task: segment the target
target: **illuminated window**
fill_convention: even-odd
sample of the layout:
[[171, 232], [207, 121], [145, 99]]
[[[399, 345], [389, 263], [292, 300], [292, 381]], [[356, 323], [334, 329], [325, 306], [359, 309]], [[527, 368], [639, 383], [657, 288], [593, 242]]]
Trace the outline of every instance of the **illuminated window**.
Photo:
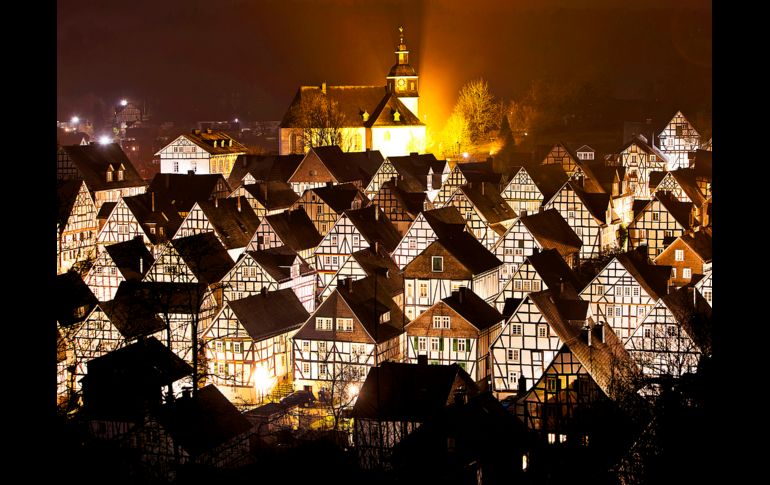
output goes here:
[[175, 173], [179, 173], [179, 163], [178, 161], [174, 161], [173, 164], [173, 172]]
[[599, 284], [595, 284], [594, 287], [594, 293], [597, 295], [603, 295], [604, 293], [604, 289], [603, 285]]
[[466, 352], [466, 339], [455, 339], [456, 345], [457, 346], [456, 351], [461, 352]]
[[507, 349], [507, 361], [515, 363], [518, 363], [520, 359], [520, 350], [518, 349]]
[[655, 162], [656, 160], [656, 155], [650, 155], [649, 158], [651, 162]]
[[220, 354], [223, 350], [223, 344], [221, 341], [217, 341], [215, 344], [215, 348], [216, 352], [220, 352]]
[[549, 392], [556, 392], [558, 389], [558, 378], [556, 377], [547, 377], [546, 382], [546, 391]]
[[305, 340], [301, 342], [302, 351], [305, 352], [309, 352], [311, 348], [310, 343], [310, 342]]
[[303, 376], [309, 377], [310, 375], [310, 363], [308, 362], [303, 362], [302, 365], [302, 370]]
[[676, 251], [675, 249], [675, 260], [678, 261], [684, 261], [684, 251], [682, 250], [677, 249]]
[[337, 326], [337, 330], [343, 332], [353, 332], [353, 318], [337, 318], [336, 320]]
[[522, 281], [520, 280], [514, 280], [514, 291], [522, 291]]
[[655, 221], [659, 221], [659, 213], [657, 212], [652, 212], [652, 220]]
[[537, 292], [541, 290], [541, 282], [539, 281], [532, 281], [532, 290], [533, 292]]
[[614, 307], [612, 306], [608, 306], [606, 309], [606, 316], [609, 318], [613, 318], [614, 316]]
[[418, 350], [421, 351], [426, 351], [427, 349], [427, 338], [425, 337], [419, 337], [418, 342]]
[[439, 349], [439, 339], [437, 338], [431, 338], [431, 351], [438, 351]]
[[241, 342], [233, 342], [233, 352], [236, 353], [241, 353], [242, 351], [242, 346]]
[[508, 376], [509, 388], [516, 388], [518, 385], [518, 372], [509, 372]]
[[433, 328], [440, 329], [450, 329], [450, 317], [446, 316], [434, 315], [432, 320], [432, 324]]
[[338, 235], [331, 235], [330, 239], [331, 245], [336, 246], [338, 241], [337, 236]]
[[690, 279], [692, 275], [691, 270], [691, 268], [684, 268], [683, 270], [682, 277], [685, 279]]
[[633, 289], [633, 296], [637, 297], [640, 296], [640, 289], [638, 286], [634, 286]]
[[428, 294], [427, 287], [427, 283], [420, 283], [419, 288], [419, 297], [422, 298], [427, 298]]
[[390, 131], [386, 130], [384, 133], [384, 140], [386, 141], [390, 141], [391, 139]]
[[328, 331], [332, 331], [332, 318], [324, 317], [316, 317], [316, 330]]

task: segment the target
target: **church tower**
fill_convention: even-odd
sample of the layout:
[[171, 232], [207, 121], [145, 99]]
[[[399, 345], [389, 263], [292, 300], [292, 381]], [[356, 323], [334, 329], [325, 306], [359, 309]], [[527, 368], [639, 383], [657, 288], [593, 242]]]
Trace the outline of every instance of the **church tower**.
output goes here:
[[400, 42], [395, 52], [397, 60], [396, 64], [392, 67], [387, 77], [387, 88], [388, 92], [395, 94], [404, 105], [412, 111], [419, 119], [418, 106], [418, 77], [414, 69], [409, 63], [408, 57], [409, 52], [404, 41], [403, 27], [399, 27], [400, 37]]

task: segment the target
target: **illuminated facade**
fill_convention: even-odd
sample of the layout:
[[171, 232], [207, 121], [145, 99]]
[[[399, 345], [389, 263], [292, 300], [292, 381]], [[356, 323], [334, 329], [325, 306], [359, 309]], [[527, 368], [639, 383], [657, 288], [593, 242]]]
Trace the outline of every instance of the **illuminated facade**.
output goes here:
[[[281, 155], [306, 152], [311, 146], [337, 144], [344, 151], [378, 150], [386, 156], [405, 156], [414, 152], [421, 153], [425, 151], [426, 125], [419, 120], [419, 77], [409, 62], [409, 52], [405, 43], [402, 28], [400, 28], [400, 41], [395, 51], [397, 61], [386, 76], [386, 86], [327, 86], [325, 82], [320, 86], [301, 86], [283, 118], [279, 130], [279, 151]], [[316, 128], [313, 121], [318, 113], [311, 113], [309, 104], [320, 99], [324, 101], [328, 111], [323, 119], [331, 119], [332, 127]]]

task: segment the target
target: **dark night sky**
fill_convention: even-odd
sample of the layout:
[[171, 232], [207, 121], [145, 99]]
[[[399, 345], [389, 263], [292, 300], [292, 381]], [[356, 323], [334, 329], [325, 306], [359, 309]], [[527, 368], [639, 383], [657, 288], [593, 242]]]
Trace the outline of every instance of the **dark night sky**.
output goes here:
[[619, 96], [654, 84], [683, 107], [704, 105], [711, 96], [711, 2], [707, 0], [589, 0], [488, 1], [340, 0], [216, 0], [134, 0], [127, 2], [105, 2], [101, 0], [58, 0], [58, 63], [57, 116], [64, 121], [74, 114], [86, 115], [100, 98], [108, 107], [122, 97], [149, 102], [160, 119], [280, 119], [299, 85], [326, 82], [330, 84], [384, 85], [384, 78], [393, 62], [398, 26], [403, 23], [413, 65], [421, 77], [421, 108], [430, 122], [442, 124], [453, 106], [458, 89], [469, 80], [484, 76], [494, 94], [507, 99], [521, 96], [532, 78], [609, 81]]

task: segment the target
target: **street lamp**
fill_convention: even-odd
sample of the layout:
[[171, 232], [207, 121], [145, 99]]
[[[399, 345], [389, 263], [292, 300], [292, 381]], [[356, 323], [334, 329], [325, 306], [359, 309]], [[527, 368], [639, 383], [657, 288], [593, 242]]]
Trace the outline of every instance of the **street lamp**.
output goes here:
[[106, 135], [104, 135], [99, 138], [99, 143], [103, 145], [109, 144], [112, 143], [112, 139], [108, 136]]
[[120, 101], [120, 105], [124, 107], [127, 106], [128, 102], [126, 99], [123, 99]]
[[79, 122], [80, 121], [78, 116], [73, 116], [71, 119], [71, 124], [77, 125]]

